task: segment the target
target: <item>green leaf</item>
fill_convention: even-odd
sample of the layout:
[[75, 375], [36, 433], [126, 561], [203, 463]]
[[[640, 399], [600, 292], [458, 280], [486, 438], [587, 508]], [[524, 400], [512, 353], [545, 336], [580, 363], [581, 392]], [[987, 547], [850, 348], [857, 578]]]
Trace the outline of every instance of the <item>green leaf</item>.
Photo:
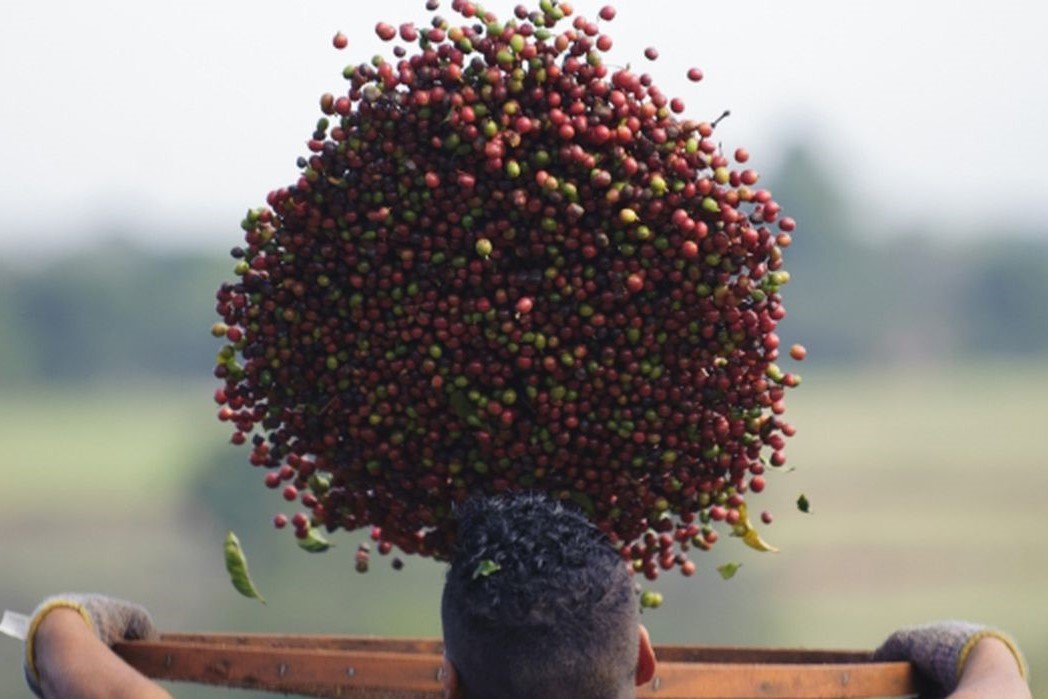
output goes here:
[[327, 551], [333, 545], [311, 527], [308, 531], [307, 536], [302, 539], [298, 539], [298, 545], [304, 550], [311, 553], [317, 553]]
[[797, 500], [797, 508], [802, 512], [807, 513], [811, 513], [811, 508], [810, 503], [807, 497], [802, 493]]
[[464, 421], [476, 414], [476, 409], [469, 400], [464, 392], [457, 390], [451, 393], [450, 402], [452, 409], [459, 418]]
[[238, 538], [233, 532], [229, 531], [224, 543], [225, 564], [234, 588], [246, 597], [259, 600], [262, 604], [266, 604], [264, 599], [251, 579], [248, 569], [246, 558]]
[[501, 565], [490, 559], [483, 559], [478, 565], [473, 574], [472, 579], [475, 580], [479, 577], [487, 577], [501, 569]]
[[593, 501], [587, 494], [575, 491], [572, 491], [569, 496], [571, 500], [581, 508], [588, 516], [593, 517], [595, 514], [595, 507]]
[[730, 562], [717, 567], [718, 572], [724, 580], [731, 579], [742, 566], [741, 563]]

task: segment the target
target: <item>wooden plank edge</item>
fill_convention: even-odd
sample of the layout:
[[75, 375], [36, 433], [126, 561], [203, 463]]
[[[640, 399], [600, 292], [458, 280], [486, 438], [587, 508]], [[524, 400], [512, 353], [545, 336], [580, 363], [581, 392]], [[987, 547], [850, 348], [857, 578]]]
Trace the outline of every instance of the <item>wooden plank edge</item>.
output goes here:
[[[327, 635], [292, 635], [213, 633], [169, 633], [162, 636], [163, 642], [205, 644], [254, 647], [292, 648], [326, 650], [370, 650], [382, 652], [422, 653], [442, 654], [442, 641], [432, 638], [394, 638], [367, 636]], [[873, 653], [863, 650], [838, 650], [791, 648], [761, 648], [737, 646], [710, 646], [656, 645], [655, 650], [659, 660], [679, 662], [761, 663], [766, 662], [791, 663], [857, 663], [870, 661]]]
[[916, 695], [915, 673], [909, 663], [775, 663], [668, 663], [658, 663], [653, 681], [638, 689], [637, 697], [647, 699], [854, 699], [877, 697], [905, 697]]
[[[171, 641], [166, 639], [160, 642], [133, 642], [118, 644], [114, 649], [135, 668], [154, 679], [189, 682], [291, 693], [314, 697], [440, 696], [440, 654], [430, 653], [316, 649]], [[638, 690], [638, 697], [666, 699], [700, 699], [713, 696], [723, 699], [786, 698], [798, 699], [819, 698], [900, 697], [915, 694], [915, 677], [909, 663], [836, 662], [822, 663], [796, 663], [688, 662], [660, 661], [654, 680]]]
[[137, 670], [151, 679], [290, 693], [320, 697], [367, 696], [367, 692], [420, 693], [439, 697], [441, 656], [436, 654], [392, 653], [365, 651], [338, 651], [286, 648], [221, 646], [210, 644], [135, 641], [115, 644], [114, 651]]

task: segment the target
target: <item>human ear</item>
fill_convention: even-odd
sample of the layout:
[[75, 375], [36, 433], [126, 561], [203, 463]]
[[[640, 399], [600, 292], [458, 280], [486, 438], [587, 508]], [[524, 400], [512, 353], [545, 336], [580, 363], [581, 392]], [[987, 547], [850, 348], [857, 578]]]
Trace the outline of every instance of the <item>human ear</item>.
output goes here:
[[644, 625], [639, 625], [639, 644], [637, 668], [635, 678], [635, 682], [636, 686], [641, 686], [651, 681], [655, 674], [656, 666], [656, 657], [652, 646], [650, 640], [648, 632]]
[[444, 699], [463, 699], [459, 687], [457, 672], [454, 666], [446, 656], [442, 657], [441, 679]]

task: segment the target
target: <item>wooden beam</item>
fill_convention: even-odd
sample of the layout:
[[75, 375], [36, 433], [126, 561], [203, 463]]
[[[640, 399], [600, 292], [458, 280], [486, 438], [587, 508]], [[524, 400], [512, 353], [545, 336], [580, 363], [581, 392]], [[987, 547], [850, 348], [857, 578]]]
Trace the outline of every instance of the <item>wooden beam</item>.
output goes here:
[[[436, 699], [440, 697], [441, 643], [435, 639], [243, 634], [168, 634], [154, 642], [135, 641], [117, 644], [116, 652], [145, 675], [157, 679], [280, 692], [315, 697], [374, 699]], [[831, 699], [913, 696], [916, 692], [915, 675], [909, 663], [873, 663], [868, 652], [822, 650], [684, 646], [660, 646], [655, 649], [659, 662], [654, 680], [638, 690], [638, 697], [657, 699]]]

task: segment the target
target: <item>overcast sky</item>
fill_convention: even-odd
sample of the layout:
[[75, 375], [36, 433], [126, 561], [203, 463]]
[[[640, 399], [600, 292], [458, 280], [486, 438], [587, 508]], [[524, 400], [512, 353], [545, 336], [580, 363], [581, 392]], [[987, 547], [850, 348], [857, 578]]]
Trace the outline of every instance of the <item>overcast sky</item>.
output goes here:
[[[319, 115], [317, 96], [342, 87], [341, 68], [382, 50], [373, 28], [376, 21], [424, 21], [424, 0], [271, 2], [250, 0], [164, 2], [42, 0], [5, 3], [0, 31], [0, 255], [40, 251], [83, 240], [115, 223], [148, 243], [227, 247], [237, 240], [240, 213], [295, 177], [294, 162]], [[667, 94], [684, 96], [689, 116], [714, 118], [725, 107], [734, 113], [719, 132], [725, 146], [746, 145], [758, 170], [776, 167], [784, 145], [803, 135], [865, 208], [897, 226], [930, 217], [960, 232], [973, 220], [1037, 220], [1048, 202], [1048, 45], [1048, 4], [1035, 2], [853, 1], [622, 0], [608, 31], [616, 41], [610, 62], [644, 64], [642, 48], [655, 44], [663, 54], [649, 69]], [[135, 226], [160, 220], [190, 232], [154, 241]], [[336, 29], [349, 35], [349, 49], [338, 53], [329, 42]], [[703, 68], [707, 79], [695, 86], [683, 74], [692, 64]], [[575, 8], [592, 17], [603, 3], [574, 0]], [[485, 6], [508, 17], [514, 2], [491, 0]]]

